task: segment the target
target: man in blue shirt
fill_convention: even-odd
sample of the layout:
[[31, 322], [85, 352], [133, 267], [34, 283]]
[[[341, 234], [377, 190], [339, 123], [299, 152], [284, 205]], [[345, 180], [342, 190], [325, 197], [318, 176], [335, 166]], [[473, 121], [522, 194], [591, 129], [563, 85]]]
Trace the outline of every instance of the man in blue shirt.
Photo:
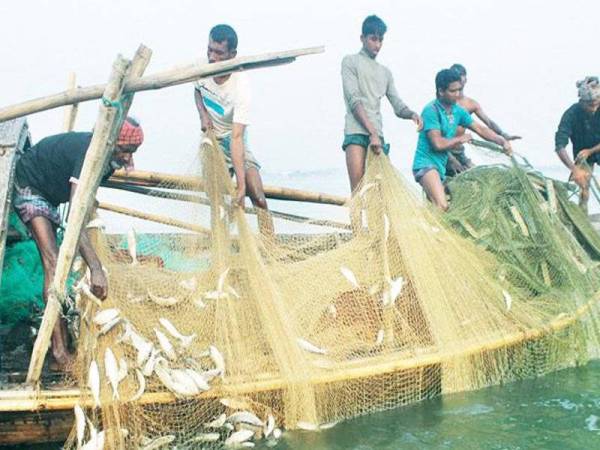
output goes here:
[[429, 200], [436, 206], [445, 212], [448, 208], [443, 182], [445, 178], [449, 151], [460, 148], [464, 144], [470, 142], [472, 136], [467, 133], [457, 136], [458, 127], [468, 128], [482, 137], [503, 147], [506, 154], [510, 155], [512, 151], [510, 143], [487, 127], [474, 121], [466, 110], [457, 104], [462, 86], [460, 76], [455, 70], [445, 69], [437, 73], [435, 81], [437, 98], [426, 106], [422, 112], [423, 128], [419, 135], [417, 147], [413, 164], [413, 173], [417, 182], [421, 184]]

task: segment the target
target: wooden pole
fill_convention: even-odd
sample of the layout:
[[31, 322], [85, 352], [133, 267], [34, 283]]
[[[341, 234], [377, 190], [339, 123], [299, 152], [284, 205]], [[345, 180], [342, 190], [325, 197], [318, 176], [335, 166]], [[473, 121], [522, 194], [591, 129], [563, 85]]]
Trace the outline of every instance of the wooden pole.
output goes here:
[[[49, 290], [46, 308], [34, 346], [27, 376], [27, 383], [38, 383], [44, 361], [50, 342], [51, 335], [59, 315], [67, 279], [77, 248], [81, 231], [90, 208], [95, 198], [105, 165], [114, 146], [114, 123], [119, 119], [117, 108], [101, 103], [97, 120], [94, 129], [94, 133], [82, 169], [79, 183], [72, 202], [68, 224], [63, 241], [60, 248], [53, 281]], [[112, 72], [103, 97], [109, 102], [120, 102], [126, 73], [131, 63], [119, 55], [114, 63]]]
[[144, 212], [100, 201], [97, 208], [109, 211], [137, 218], [155, 222], [199, 233], [209, 234], [210, 230], [204, 227], [197, 225], [188, 223], [168, 217]]
[[[204, 185], [198, 177], [186, 176], [145, 171], [132, 171], [127, 173], [123, 170], [117, 170], [109, 180], [123, 181], [134, 184], [142, 182], [149, 186], [166, 188], [205, 191]], [[272, 186], [264, 186], [265, 194], [267, 198], [284, 200], [326, 204], [344, 206], [348, 199], [344, 197], [340, 196], [288, 188]]]
[[[69, 132], [73, 130], [78, 110], [78, 105], [76, 102], [75, 104], [67, 105], [64, 110], [63, 122], [63, 126], [62, 128], [64, 132]], [[70, 72], [68, 77], [67, 86], [67, 92], [72, 92], [76, 87], [76, 75], [74, 72]]]
[[[161, 72], [135, 80], [128, 80], [124, 89], [124, 94], [134, 93], [139, 91], [154, 90], [186, 83], [202, 78], [218, 76], [242, 70], [247, 70], [290, 63], [300, 56], [321, 53], [325, 50], [323, 46], [236, 58], [231, 60], [210, 64], [192, 64]], [[107, 85], [93, 85], [48, 96], [5, 107], [0, 110], [0, 122], [14, 118], [70, 104], [80, 103], [86, 101], [101, 98]]]

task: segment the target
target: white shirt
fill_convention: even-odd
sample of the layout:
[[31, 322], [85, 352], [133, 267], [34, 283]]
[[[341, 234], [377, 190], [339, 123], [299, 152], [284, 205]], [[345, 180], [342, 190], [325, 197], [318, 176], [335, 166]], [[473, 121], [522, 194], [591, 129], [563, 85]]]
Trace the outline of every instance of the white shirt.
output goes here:
[[213, 123], [216, 137], [223, 138], [231, 135], [233, 123], [248, 125], [250, 124], [249, 114], [251, 95], [248, 79], [246, 73], [235, 72], [222, 84], [218, 84], [211, 78], [198, 80], [194, 87], [201, 93], [204, 105]]

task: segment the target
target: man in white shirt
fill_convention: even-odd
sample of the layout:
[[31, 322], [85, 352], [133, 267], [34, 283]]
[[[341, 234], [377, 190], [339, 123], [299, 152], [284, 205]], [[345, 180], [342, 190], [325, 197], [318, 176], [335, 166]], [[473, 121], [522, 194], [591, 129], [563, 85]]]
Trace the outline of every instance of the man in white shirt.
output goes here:
[[[231, 173], [235, 174], [237, 185], [236, 204], [243, 208], [246, 194], [250, 197], [253, 205], [258, 208], [258, 219], [261, 232], [268, 235], [273, 233], [273, 223], [269, 214], [261, 177], [259, 172], [260, 166], [248, 148], [247, 128], [250, 123], [249, 113], [251, 97], [248, 81], [245, 73], [236, 72], [231, 74], [198, 81], [195, 86], [195, 101], [200, 117], [202, 132], [212, 131], [220, 145]], [[208, 62], [213, 63], [231, 59], [236, 56], [238, 39], [235, 30], [229, 25], [221, 24], [213, 27], [210, 32], [207, 53]]]

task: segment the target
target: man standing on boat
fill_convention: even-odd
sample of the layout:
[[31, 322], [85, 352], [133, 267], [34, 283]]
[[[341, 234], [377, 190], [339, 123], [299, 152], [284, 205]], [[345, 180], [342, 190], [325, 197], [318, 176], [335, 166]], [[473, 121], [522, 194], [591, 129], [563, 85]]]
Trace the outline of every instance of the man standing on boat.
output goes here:
[[425, 106], [422, 115], [424, 124], [419, 136], [413, 164], [413, 174], [417, 182], [421, 184], [429, 200], [442, 211], [449, 209], [443, 182], [446, 176], [446, 169], [449, 151], [453, 150], [471, 140], [471, 135], [467, 133], [457, 136], [458, 127], [468, 128], [487, 140], [491, 141], [503, 147], [505, 153], [510, 155], [512, 151], [510, 142], [487, 127], [474, 121], [470, 115], [464, 108], [457, 104], [462, 86], [459, 73], [451, 69], [444, 69], [437, 73], [435, 80], [436, 94], [436, 99]]
[[[595, 164], [600, 162], [600, 82], [598, 77], [588, 77], [576, 83], [578, 90], [579, 101], [567, 109], [563, 114], [555, 135], [555, 150], [563, 163], [571, 172], [570, 178], [580, 187], [580, 206], [587, 214], [587, 205], [589, 198], [589, 186]], [[572, 142], [574, 162], [570, 158], [566, 150], [569, 140]]]
[[[454, 64], [449, 68], [456, 71], [460, 76], [462, 86], [457, 103], [470, 114], [474, 114], [489, 128], [497, 134], [509, 141], [514, 140], [521, 139], [521, 136], [510, 135], [502, 130], [483, 110], [480, 104], [475, 100], [464, 95], [464, 90], [467, 80], [467, 72], [465, 67], [460, 64]], [[451, 177], [474, 166], [472, 161], [466, 156], [464, 146], [462, 145], [448, 154], [448, 163], [446, 169], [446, 176]], [[464, 129], [458, 129], [457, 137], [464, 133]]]
[[[248, 134], [247, 129], [250, 123], [250, 114], [251, 92], [246, 74], [237, 72], [227, 75], [198, 80], [195, 86], [195, 102], [200, 116], [201, 128], [204, 133], [213, 133], [223, 152], [231, 174], [235, 174], [237, 183], [236, 204], [243, 208], [246, 194], [250, 197], [253, 205], [258, 208], [258, 219], [261, 232], [265, 235], [273, 235], [273, 223], [269, 213], [259, 170], [261, 166], [248, 148]], [[234, 29], [229, 25], [221, 24], [210, 29], [207, 52], [208, 63], [214, 63], [231, 59], [237, 56], [238, 37]]]
[[410, 109], [400, 98], [396, 89], [391, 71], [376, 61], [376, 57], [381, 49], [387, 28], [384, 22], [378, 16], [372, 15], [363, 20], [361, 37], [362, 47], [359, 53], [344, 57], [341, 66], [343, 93], [346, 106], [344, 137], [342, 148], [346, 154], [346, 162], [352, 193], [364, 175], [366, 158], [368, 149], [379, 155], [382, 151], [387, 155], [389, 151], [389, 145], [385, 143], [383, 136], [381, 111], [381, 97], [387, 97], [395, 113], [399, 118], [413, 120], [420, 131], [422, 124], [421, 117]]
[[[78, 180], [92, 136], [92, 132], [70, 132], [44, 138], [30, 149], [17, 161], [15, 172], [15, 190], [13, 200], [14, 207], [21, 220], [27, 225], [38, 247], [44, 272], [44, 282], [43, 297], [47, 301], [49, 288], [54, 276], [58, 254], [58, 248], [56, 240], [56, 230], [61, 224], [58, 206], [63, 203], [69, 202], [76, 190]], [[143, 142], [143, 130], [134, 119], [127, 117], [120, 131], [110, 162], [103, 175], [103, 180], [107, 179], [118, 167], [132, 167], [132, 155]], [[80, 237], [79, 250], [90, 271], [90, 290], [98, 298], [105, 299], [108, 292], [108, 283], [100, 262], [90, 242], [87, 231], [83, 229]], [[67, 347], [67, 329], [65, 320], [61, 318], [56, 324], [52, 336], [52, 353], [59, 368], [68, 368], [73, 358]]]

